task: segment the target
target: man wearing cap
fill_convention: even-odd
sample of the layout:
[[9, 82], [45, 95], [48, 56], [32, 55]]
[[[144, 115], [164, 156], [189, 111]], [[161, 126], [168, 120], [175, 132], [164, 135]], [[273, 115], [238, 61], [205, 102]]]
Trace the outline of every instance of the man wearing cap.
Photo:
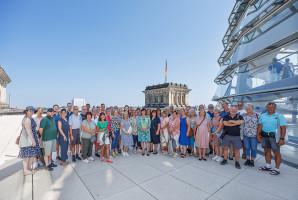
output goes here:
[[40, 127], [39, 131], [42, 137], [43, 144], [44, 148], [44, 159], [46, 166], [45, 170], [52, 171], [53, 169], [53, 167], [58, 167], [52, 161], [51, 163], [52, 156], [52, 152], [56, 152], [56, 144], [57, 132], [57, 128], [55, 120], [53, 117], [54, 113], [54, 110], [51, 108], [50, 107], [47, 111], [47, 115], [42, 119], [40, 123]]
[[[285, 143], [284, 139], [286, 135], [286, 120], [283, 115], [276, 112], [276, 104], [271, 102], [266, 105], [267, 112], [261, 115], [260, 118], [258, 127], [257, 136], [258, 141], [262, 142], [262, 147], [264, 148], [265, 154], [266, 166], [259, 168], [259, 170], [266, 171], [270, 171], [270, 175], [276, 175], [280, 174], [279, 168], [282, 160], [280, 152], [280, 146], [284, 145]], [[271, 154], [271, 150], [273, 151], [275, 158], [275, 169], [271, 169], [271, 160], [272, 156]]]

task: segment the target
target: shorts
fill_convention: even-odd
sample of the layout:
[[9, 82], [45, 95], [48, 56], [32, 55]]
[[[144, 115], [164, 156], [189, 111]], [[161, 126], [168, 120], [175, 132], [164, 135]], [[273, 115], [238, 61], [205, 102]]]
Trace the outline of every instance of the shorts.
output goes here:
[[225, 135], [222, 142], [223, 146], [228, 147], [232, 146], [230, 145], [232, 144], [235, 149], [241, 149], [242, 147], [241, 139], [240, 136], [233, 136], [225, 134]]
[[266, 138], [262, 137], [262, 147], [265, 149], [272, 149], [274, 151], [280, 151], [280, 145], [279, 147], [278, 143], [276, 143], [276, 138], [270, 138], [272, 137]]
[[[107, 138], [108, 133], [107, 135], [103, 130], [102, 132], [98, 132], [97, 135], [97, 143], [99, 143], [101, 145], [106, 145], [110, 144], [110, 141], [108, 136]], [[104, 134], [106, 136], [104, 141], [103, 142], [103, 138]]]
[[73, 139], [75, 140], [71, 141], [71, 145], [73, 146], [79, 144], [81, 144], [80, 135], [80, 129], [72, 129], [72, 131]]
[[51, 139], [53, 140], [43, 141], [44, 153], [45, 156], [50, 156], [52, 152], [56, 152], [56, 139]]

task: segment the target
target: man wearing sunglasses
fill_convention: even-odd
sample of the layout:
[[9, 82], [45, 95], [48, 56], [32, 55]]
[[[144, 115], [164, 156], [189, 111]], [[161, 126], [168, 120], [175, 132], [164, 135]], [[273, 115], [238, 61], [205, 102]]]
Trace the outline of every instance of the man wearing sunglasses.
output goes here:
[[[284, 145], [286, 141], [284, 141], [286, 133], [286, 120], [283, 115], [276, 112], [276, 103], [271, 102], [266, 105], [267, 112], [261, 115], [258, 126], [257, 137], [258, 141], [262, 142], [262, 146], [265, 152], [266, 166], [259, 168], [259, 170], [266, 171], [270, 171], [270, 175], [277, 175], [281, 173], [279, 169], [282, 159], [280, 152], [280, 146]], [[271, 151], [273, 151], [275, 158], [275, 169], [271, 169]]]

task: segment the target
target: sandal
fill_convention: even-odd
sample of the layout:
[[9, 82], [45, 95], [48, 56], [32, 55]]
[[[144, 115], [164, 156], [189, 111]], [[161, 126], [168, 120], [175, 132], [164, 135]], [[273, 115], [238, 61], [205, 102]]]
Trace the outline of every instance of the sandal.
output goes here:
[[113, 163], [113, 161], [108, 159], [107, 158], [106, 162]]
[[194, 153], [193, 152], [188, 155], [190, 156], [194, 156]]
[[271, 168], [267, 168], [265, 165], [264, 167], [260, 167], [259, 170], [264, 171], [272, 171], [272, 169]]
[[197, 154], [195, 155], [193, 156], [195, 157], [199, 157], [199, 155]]
[[103, 162], [104, 161], [104, 157], [99, 161]]
[[201, 158], [197, 159], [200, 161], [203, 159]]
[[157, 152], [152, 153], [155, 154], [157, 154]]
[[281, 173], [279, 171], [273, 170], [272, 170], [270, 174], [271, 175], [279, 175]]
[[181, 154], [181, 158], [185, 158], [187, 156], [185, 154]]
[[32, 171], [28, 170], [29, 171], [24, 171], [24, 176], [28, 175], [32, 175], [34, 173]]
[[204, 156], [203, 159], [204, 161], [208, 161], [207, 160]]
[[147, 156], [150, 156], [150, 153], [147, 153]]

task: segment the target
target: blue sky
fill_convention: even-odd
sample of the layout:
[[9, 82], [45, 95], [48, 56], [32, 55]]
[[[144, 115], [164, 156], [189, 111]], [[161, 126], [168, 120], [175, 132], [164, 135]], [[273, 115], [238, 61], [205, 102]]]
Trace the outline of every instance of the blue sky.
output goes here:
[[187, 84], [191, 90], [188, 102], [192, 105], [206, 104], [210, 103], [216, 89], [216, 85], [213, 81], [219, 69], [217, 60], [223, 49], [221, 41], [228, 26], [228, 18], [236, 0], [215, 0], [211, 1], [195, 0], [152, 0], [148, 1], [132, 0], [93, 0], [83, 1], [73, 0], [63, 1], [59, 0], [43, 1], [33, 0], [19, 1], [11, 1], [0, 1], [0, 63], [12, 80], [7, 89], [7, 96], [11, 93], [11, 105], [21, 107], [29, 105], [40, 106], [64, 105], [75, 97], [84, 98], [93, 105], [98, 105], [103, 102], [109, 105], [117, 105], [122, 106], [126, 104], [135, 106], [144, 105], [144, 96], [142, 92], [146, 86], [164, 82], [165, 58], [168, 62], [168, 82], [174, 82]]

